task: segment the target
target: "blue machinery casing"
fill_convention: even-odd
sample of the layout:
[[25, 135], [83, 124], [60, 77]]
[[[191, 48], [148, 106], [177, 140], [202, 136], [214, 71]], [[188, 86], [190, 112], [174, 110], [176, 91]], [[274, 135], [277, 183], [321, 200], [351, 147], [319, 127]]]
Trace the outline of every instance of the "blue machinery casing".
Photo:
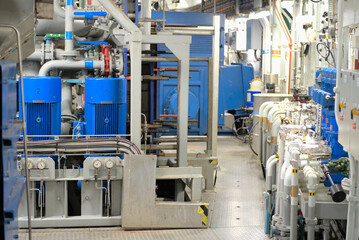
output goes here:
[[127, 103], [127, 80], [124, 78], [85, 78], [85, 110], [86, 132], [87, 135], [91, 135], [120, 134], [126, 134], [126, 125]]
[[[224, 66], [224, 24], [225, 16], [220, 14], [221, 18], [220, 35], [220, 43], [219, 50], [220, 54], [219, 87], [218, 126], [223, 128], [224, 124], [224, 114], [226, 110], [236, 109], [246, 106], [246, 95], [250, 81], [254, 78], [253, 67], [245, 66], [241, 64], [236, 64], [228, 66]], [[190, 119], [199, 121], [197, 122], [192, 122], [189, 130], [189, 134], [196, 135], [202, 135], [207, 133], [207, 62], [190, 62], [190, 68], [200, 70], [196, 72], [190, 72], [189, 87], [189, 111]], [[159, 81], [157, 87], [157, 106], [156, 119], [159, 119], [161, 114], [176, 114], [175, 108], [170, 108], [177, 105], [177, 98], [173, 98], [173, 94], [177, 92], [177, 79], [171, 78], [167, 81]], [[175, 25], [187, 25], [212, 26], [214, 14], [210, 13], [174, 12], [166, 12], [166, 24]], [[192, 35], [192, 42], [190, 46], [190, 57], [212, 57], [212, 35]], [[157, 19], [162, 19], [162, 12], [152, 11], [152, 18]], [[173, 67], [178, 64], [169, 62], [160, 63], [160, 67]], [[157, 50], [164, 51], [170, 51], [167, 47], [160, 43]], [[176, 133], [176, 129], [170, 129], [170, 134]], [[175, 75], [178, 73], [169, 71], [165, 73]]]
[[[321, 132], [323, 139], [328, 141], [328, 143], [332, 150], [331, 160], [330, 158], [329, 161], [338, 159], [342, 157], [348, 157], [348, 154], [344, 151], [343, 146], [339, 143], [338, 138], [338, 126], [335, 118], [334, 107], [335, 102], [334, 99], [335, 94], [333, 90], [336, 85], [336, 79], [337, 70], [334, 68], [325, 68], [322, 70], [318, 70], [316, 73], [316, 84], [309, 86], [309, 94], [313, 99], [316, 102], [322, 106], [322, 111]], [[341, 183], [341, 181], [345, 176], [340, 173], [331, 173], [331, 177], [335, 183]], [[328, 179], [325, 185], [330, 186]]]
[[[25, 113], [27, 124], [27, 135], [61, 135], [61, 77], [47, 77], [37, 76], [35, 77], [24, 77], [23, 79], [24, 83]], [[20, 107], [20, 119], [22, 119], [21, 105]], [[39, 140], [44, 138], [35, 138]]]
[[0, 179], [1, 193], [1, 215], [0, 239], [8, 240], [13, 239], [18, 239], [18, 224], [17, 220], [18, 212], [18, 208], [25, 184], [25, 179], [18, 174], [16, 160], [16, 143], [19, 137], [21, 130], [21, 124], [16, 119], [16, 114], [17, 110], [16, 105], [17, 94], [16, 85], [16, 64], [8, 61], [0, 61], [1, 81], [1, 97], [2, 101], [1, 106], [1, 112], [2, 116], [1, 125], [1, 160], [0, 169], [1, 175]]

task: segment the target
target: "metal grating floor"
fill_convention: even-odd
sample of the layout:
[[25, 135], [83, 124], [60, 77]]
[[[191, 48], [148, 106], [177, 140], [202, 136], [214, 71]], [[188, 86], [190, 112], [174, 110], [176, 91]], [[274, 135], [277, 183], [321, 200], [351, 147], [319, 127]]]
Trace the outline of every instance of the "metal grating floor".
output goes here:
[[[216, 189], [216, 198], [211, 225], [209, 229], [156, 230], [152, 231], [124, 231], [120, 228], [87, 228], [65, 229], [51, 229], [33, 230], [33, 240], [131, 240], [189, 240], [193, 239], [198, 240], [263, 240], [268, 239], [264, 233], [264, 199], [262, 195], [264, 188], [264, 181], [258, 159], [252, 153], [248, 145], [243, 143], [234, 137], [219, 137], [218, 142], [218, 152], [220, 167], [218, 174]], [[188, 148], [193, 151], [198, 151], [203, 147], [198, 143], [194, 143]], [[26, 232], [22, 230], [20, 233], [20, 240], [27, 240]]]

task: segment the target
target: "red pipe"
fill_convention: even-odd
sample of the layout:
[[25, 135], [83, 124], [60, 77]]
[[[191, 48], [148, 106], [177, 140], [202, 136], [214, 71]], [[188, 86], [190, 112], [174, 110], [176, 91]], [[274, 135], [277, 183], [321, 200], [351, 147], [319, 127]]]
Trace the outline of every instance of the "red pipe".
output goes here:
[[291, 36], [289, 32], [289, 31], [286, 26], [283, 18], [280, 12], [279, 11], [277, 4], [277, 0], [274, 0], [274, 5], [276, 9], [277, 13], [282, 24], [289, 39], [289, 45], [290, 49], [289, 58], [289, 66], [288, 83], [288, 94], [290, 94], [290, 88], [291, 78], [291, 74], [292, 56], [292, 48], [293, 44]]

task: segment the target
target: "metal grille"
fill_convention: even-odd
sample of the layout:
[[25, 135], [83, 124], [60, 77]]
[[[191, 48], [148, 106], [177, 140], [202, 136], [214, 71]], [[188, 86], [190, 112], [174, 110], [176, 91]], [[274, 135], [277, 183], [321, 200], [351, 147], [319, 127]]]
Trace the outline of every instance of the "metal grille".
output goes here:
[[95, 134], [118, 134], [119, 132], [119, 104], [96, 104], [95, 107]]
[[[51, 114], [51, 109], [53, 104], [49, 103], [27, 103], [26, 106], [27, 110], [26, 114], [27, 124], [27, 134], [30, 135], [51, 135], [51, 121], [52, 123]], [[37, 138], [33, 140], [45, 140], [49, 138], [44, 137], [35, 137]]]
[[[212, 56], [212, 36], [210, 35], [192, 35], [192, 42], [190, 45], [190, 52], [191, 56]], [[164, 44], [160, 44], [159, 46], [159, 50], [162, 51], [170, 51]]]

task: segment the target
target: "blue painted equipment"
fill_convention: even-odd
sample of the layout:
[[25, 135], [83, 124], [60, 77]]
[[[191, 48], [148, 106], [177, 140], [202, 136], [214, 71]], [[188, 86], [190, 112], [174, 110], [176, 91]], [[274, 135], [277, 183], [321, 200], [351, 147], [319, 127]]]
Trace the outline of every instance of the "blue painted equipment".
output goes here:
[[0, 61], [1, 80], [0, 89], [2, 98], [1, 105], [1, 111], [2, 115], [1, 124], [1, 132], [0, 137], [2, 152], [1, 150], [0, 167], [0, 185], [1, 191], [0, 201], [1, 205], [0, 212], [0, 239], [10, 240], [11, 239], [18, 239], [18, 224], [17, 220], [18, 214], [18, 208], [23, 192], [25, 184], [25, 179], [17, 173], [16, 151], [17, 141], [21, 132], [21, 124], [16, 121], [16, 114], [17, 110], [16, 103], [17, 99], [16, 80], [16, 64], [8, 61]]
[[[37, 76], [35, 77], [24, 77], [23, 79], [24, 83], [25, 113], [27, 124], [27, 135], [61, 135], [61, 77], [47, 77]], [[46, 137], [34, 137], [35, 140], [49, 139]], [[21, 104], [20, 105], [20, 120], [22, 117]], [[18, 101], [21, 103], [21, 99]]]
[[86, 135], [93, 135], [120, 134], [126, 134], [126, 125], [127, 103], [127, 80], [124, 78], [85, 78], [85, 107]]
[[224, 126], [224, 115], [226, 111], [234, 109], [238, 109], [242, 107], [246, 107], [247, 103], [247, 99], [246, 99], [248, 88], [249, 90], [251, 80], [254, 78], [254, 74], [253, 67], [247, 66], [240, 64], [232, 64], [234, 65], [220, 67], [219, 74], [219, 82], [218, 117], [218, 123], [219, 127]]
[[[318, 70], [316, 73], [316, 83], [309, 87], [309, 94], [313, 99], [316, 102], [322, 106], [322, 117], [321, 132], [323, 139], [328, 141], [328, 145], [332, 148], [332, 154], [330, 160], [336, 160], [342, 157], [347, 157], [348, 155], [344, 150], [342, 145], [338, 141], [338, 126], [335, 118], [334, 107], [335, 102], [334, 98], [335, 94], [333, 90], [336, 85], [336, 74], [337, 72], [335, 68], [325, 68], [322, 70]], [[340, 173], [330, 173], [332, 178], [335, 183], [340, 183], [343, 178], [348, 177]], [[324, 185], [329, 186], [329, 181], [326, 181]]]
[[[225, 16], [221, 14], [220, 27], [220, 31], [219, 62], [220, 66], [219, 79], [219, 90], [218, 123], [219, 127], [224, 126], [224, 111], [234, 109], [246, 106], [246, 95], [250, 82], [254, 77], [253, 68], [239, 64], [228, 66], [224, 66], [224, 26]], [[191, 120], [197, 120], [197, 122], [190, 122], [189, 134], [196, 135], [201, 135], [206, 134], [207, 130], [207, 71], [208, 67], [206, 62], [190, 62], [190, 68], [198, 70], [198, 72], [190, 71], [189, 88], [189, 114]], [[157, 82], [157, 107], [156, 118], [159, 119], [161, 114], [174, 114], [173, 108], [177, 103], [176, 98], [173, 98], [173, 93], [177, 91], [177, 79], [172, 78], [167, 81], [161, 81]], [[166, 24], [177, 25], [185, 25], [212, 26], [214, 14], [210, 13], [178, 12], [166, 12]], [[212, 35], [192, 35], [192, 42], [190, 46], [190, 57], [212, 57]], [[176, 67], [178, 63], [168, 62], [160, 63], [160, 67]], [[157, 19], [162, 19], [162, 12], [152, 11], [152, 18]], [[161, 44], [157, 46], [159, 51], [170, 51], [165, 45]], [[173, 75], [177, 75], [177, 71], [166, 71], [165, 74]], [[176, 129], [170, 128], [169, 130], [171, 135], [176, 134]]]

